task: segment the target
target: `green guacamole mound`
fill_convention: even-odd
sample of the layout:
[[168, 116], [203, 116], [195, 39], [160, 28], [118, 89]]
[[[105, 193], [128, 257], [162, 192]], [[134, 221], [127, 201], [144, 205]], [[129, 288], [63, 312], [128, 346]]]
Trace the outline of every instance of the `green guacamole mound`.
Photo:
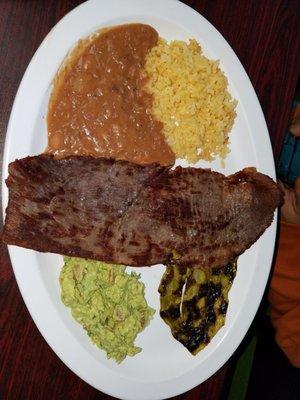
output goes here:
[[73, 317], [84, 327], [93, 342], [100, 348], [106, 351], [108, 358], [113, 358], [119, 363], [124, 360], [126, 356], [133, 356], [141, 351], [141, 348], [135, 346], [134, 342], [137, 336], [149, 323], [153, 316], [155, 311], [148, 306], [144, 296], [145, 286], [139, 279], [140, 275], [133, 272], [129, 274], [125, 272], [125, 266], [113, 265], [95, 261], [76, 258], [64, 257], [65, 262], [60, 274], [61, 297], [64, 304], [71, 309]]

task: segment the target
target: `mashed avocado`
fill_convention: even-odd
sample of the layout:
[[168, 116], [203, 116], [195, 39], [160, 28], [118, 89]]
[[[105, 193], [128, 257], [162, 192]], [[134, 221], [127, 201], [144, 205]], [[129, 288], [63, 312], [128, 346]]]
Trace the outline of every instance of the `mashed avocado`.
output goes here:
[[133, 272], [129, 274], [125, 272], [125, 267], [89, 260], [65, 257], [65, 263], [60, 274], [61, 296], [63, 303], [71, 309], [73, 317], [84, 327], [91, 339], [97, 346], [106, 351], [108, 358], [113, 358], [119, 363], [124, 360], [126, 356], [133, 356], [142, 350], [134, 345], [135, 338], [149, 323], [155, 311], [147, 305], [144, 295], [144, 284], [139, 281], [139, 275]]

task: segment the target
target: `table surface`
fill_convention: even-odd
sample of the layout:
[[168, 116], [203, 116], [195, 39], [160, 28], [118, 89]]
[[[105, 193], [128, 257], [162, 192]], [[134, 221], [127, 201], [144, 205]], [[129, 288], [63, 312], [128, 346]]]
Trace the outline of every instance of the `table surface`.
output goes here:
[[[278, 158], [283, 136], [288, 124], [293, 96], [299, 73], [300, 58], [299, 1], [288, 0], [284, 1], [276, 0], [255, 1], [243, 0], [212, 0], [190, 1], [185, 2], [198, 11], [216, 27], [230, 44], [240, 59], [252, 82], [262, 106], [269, 130], [275, 157]], [[110, 399], [112, 398], [99, 392], [81, 380], [66, 367], [48, 346], [36, 328], [22, 300], [14, 277], [6, 247], [1, 243], [0, 252], [0, 349], [1, 354], [0, 367], [0, 399], [7, 399], [86, 399]], [[68, 12], [83, 1], [77, 0], [0, 0], [0, 118], [1, 162], [8, 120], [14, 97], [27, 64], [43, 39], [52, 27]], [[220, 398], [226, 374], [226, 365], [205, 382], [192, 390], [173, 399], [200, 400], [215, 400]]]

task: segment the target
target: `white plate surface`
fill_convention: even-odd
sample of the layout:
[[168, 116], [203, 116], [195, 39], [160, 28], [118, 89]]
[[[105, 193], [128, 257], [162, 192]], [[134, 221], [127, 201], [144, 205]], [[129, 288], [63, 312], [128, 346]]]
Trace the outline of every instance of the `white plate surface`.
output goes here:
[[[164, 268], [160, 266], [139, 269], [146, 286], [146, 296], [149, 304], [157, 310], [154, 320], [146, 330], [138, 336], [136, 343], [144, 349], [135, 357], [127, 359], [119, 365], [105, 357], [105, 353], [92, 345], [85, 332], [72, 318], [69, 310], [61, 304], [58, 277], [63, 258], [58, 255], [40, 253], [12, 246], [9, 250], [15, 275], [24, 300], [31, 315], [44, 338], [56, 353], [71, 370], [94, 387], [113, 396], [123, 399], [163, 399], [182, 393], [203, 382], [222, 366], [238, 346], [250, 325], [260, 302], [268, 278], [273, 252], [277, 218], [255, 244], [239, 258], [237, 275], [230, 293], [230, 300], [225, 327], [221, 329], [208, 346], [195, 357], [189, 354], [187, 350], [172, 338], [169, 329], [159, 317], [159, 298], [157, 290]], [[141, 22], [150, 24], [166, 39], [198, 39], [207, 57], [220, 60], [221, 67], [228, 78], [230, 92], [238, 100], [237, 117], [231, 135], [231, 152], [226, 161], [226, 168], [222, 169], [219, 162], [196, 164], [202, 167], [210, 167], [227, 175], [247, 166], [255, 166], [259, 171], [275, 177], [273, 158], [266, 124], [254, 90], [238, 58], [219, 32], [206, 20], [192, 9], [175, 0], [91, 0], [76, 8], [62, 19], [47, 36], [35, 54], [24, 75], [15, 100], [8, 127], [3, 164], [3, 178], [7, 176], [8, 163], [18, 158], [43, 152], [46, 144], [46, 129], [45, 118], [51, 82], [57, 70], [67, 53], [77, 41], [99, 28], [130, 22]], [[3, 209], [7, 204], [8, 192], [3, 182]]]

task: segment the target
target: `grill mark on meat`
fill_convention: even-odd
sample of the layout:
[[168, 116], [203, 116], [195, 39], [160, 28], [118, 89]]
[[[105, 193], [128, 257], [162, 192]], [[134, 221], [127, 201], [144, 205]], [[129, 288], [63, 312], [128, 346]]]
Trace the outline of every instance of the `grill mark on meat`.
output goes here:
[[209, 267], [216, 267], [230, 263], [240, 254], [253, 244], [272, 222], [274, 211], [283, 198], [276, 184], [268, 177], [251, 168], [246, 169], [228, 177], [209, 170], [178, 167], [174, 170], [153, 164], [142, 166], [123, 161], [102, 158], [74, 157], [58, 160], [48, 155], [19, 159], [9, 165], [9, 176], [6, 182], [9, 189], [9, 200], [2, 239], [6, 243], [34, 249], [128, 265], [138, 266], [169, 262], [176, 253], [176, 263], [189, 265], [194, 264]]

